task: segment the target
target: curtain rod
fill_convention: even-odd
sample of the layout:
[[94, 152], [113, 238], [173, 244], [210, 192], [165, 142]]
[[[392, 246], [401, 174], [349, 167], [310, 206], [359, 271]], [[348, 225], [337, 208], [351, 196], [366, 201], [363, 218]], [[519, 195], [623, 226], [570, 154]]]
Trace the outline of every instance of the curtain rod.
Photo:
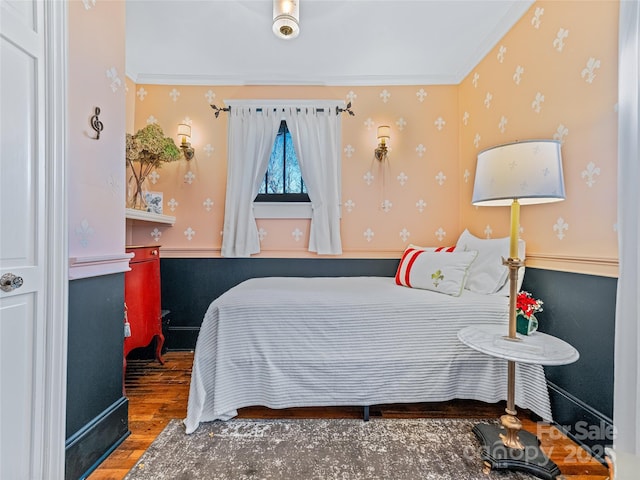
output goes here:
[[[336, 115], [346, 112], [351, 116], [355, 116], [355, 114], [351, 108], [351, 102], [348, 102], [345, 108], [341, 108], [338, 106], [335, 107]], [[214, 113], [216, 119], [221, 112], [228, 112], [231, 110], [231, 106], [220, 108], [213, 104], [209, 106], [214, 110]], [[273, 107], [273, 110], [276, 111], [281, 108], [283, 109], [287, 107], [281, 104]], [[324, 112], [324, 107], [320, 107], [320, 108], [315, 109], [320, 112]], [[296, 111], [299, 112], [301, 111], [301, 107], [296, 107]], [[255, 111], [262, 111], [262, 107], [258, 107]], [[308, 106], [312, 106], [311, 104]]]

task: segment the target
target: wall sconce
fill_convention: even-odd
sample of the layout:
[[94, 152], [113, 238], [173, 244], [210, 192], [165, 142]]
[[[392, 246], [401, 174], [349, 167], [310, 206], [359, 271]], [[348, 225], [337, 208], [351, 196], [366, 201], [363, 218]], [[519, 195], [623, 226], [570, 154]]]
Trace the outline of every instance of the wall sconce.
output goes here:
[[191, 160], [194, 156], [195, 152], [188, 140], [190, 139], [191, 135], [191, 125], [180, 123], [182, 124], [178, 124], [178, 134], [181, 138], [180, 148], [183, 150], [183, 153], [186, 160]]
[[390, 138], [390, 126], [383, 125], [378, 127], [377, 132], [378, 145], [374, 152], [374, 156], [378, 161], [383, 162], [388, 159], [388, 155], [387, 142]]
[[299, 35], [299, 7], [298, 0], [273, 0], [273, 32], [278, 38], [287, 39], [293, 39]]

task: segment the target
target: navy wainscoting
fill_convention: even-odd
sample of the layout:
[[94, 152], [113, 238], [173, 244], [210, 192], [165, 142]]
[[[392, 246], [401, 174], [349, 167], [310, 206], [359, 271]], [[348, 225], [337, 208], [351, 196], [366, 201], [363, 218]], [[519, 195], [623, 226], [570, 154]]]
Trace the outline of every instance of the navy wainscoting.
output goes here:
[[124, 330], [123, 323], [124, 288], [124, 273], [113, 274], [69, 281], [68, 347], [65, 464], [65, 480], [84, 478], [129, 435], [128, 422], [128, 401], [123, 395], [122, 371]]
[[227, 290], [241, 282], [250, 278], [274, 276], [297, 276], [304, 277], [323, 276], [394, 276], [398, 265], [399, 259], [271, 258], [211, 258], [201, 259], [191, 258], [179, 259], [171, 258], [167, 259], [161, 258], [161, 288], [162, 308], [170, 311], [169, 320], [165, 335], [167, 348], [171, 350], [190, 350], [194, 349], [202, 320], [210, 303]]
[[555, 422], [572, 438], [603, 460], [604, 447], [612, 444], [613, 422], [614, 337], [617, 279], [609, 277], [527, 268], [522, 288], [544, 301], [543, 312], [536, 314], [539, 322], [539, 330], [558, 337], [573, 345], [580, 352], [580, 360], [570, 365], [549, 367], [545, 369], [551, 398], [551, 404]]

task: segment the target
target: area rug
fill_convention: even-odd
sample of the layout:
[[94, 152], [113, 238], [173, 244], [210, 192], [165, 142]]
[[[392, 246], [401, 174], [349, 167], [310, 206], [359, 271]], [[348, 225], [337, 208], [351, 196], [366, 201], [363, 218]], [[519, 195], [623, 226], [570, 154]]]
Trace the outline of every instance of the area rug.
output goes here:
[[228, 421], [203, 423], [194, 433], [187, 435], [181, 420], [172, 420], [126, 476], [124, 480], [255, 480], [442, 480], [533, 479], [530, 475], [518, 472], [494, 471], [488, 476], [483, 473], [479, 442], [471, 430], [476, 421], [456, 419], [373, 419], [368, 422], [352, 419], [307, 419], [253, 420], [237, 419]]

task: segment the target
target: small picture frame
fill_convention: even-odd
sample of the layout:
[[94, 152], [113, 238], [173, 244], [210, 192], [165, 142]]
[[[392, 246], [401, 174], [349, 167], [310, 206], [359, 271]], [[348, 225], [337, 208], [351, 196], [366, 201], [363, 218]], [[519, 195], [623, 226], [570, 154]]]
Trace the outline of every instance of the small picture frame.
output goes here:
[[163, 193], [161, 192], [147, 191], [145, 194], [145, 199], [147, 207], [147, 211], [151, 213], [158, 214], [163, 214]]

